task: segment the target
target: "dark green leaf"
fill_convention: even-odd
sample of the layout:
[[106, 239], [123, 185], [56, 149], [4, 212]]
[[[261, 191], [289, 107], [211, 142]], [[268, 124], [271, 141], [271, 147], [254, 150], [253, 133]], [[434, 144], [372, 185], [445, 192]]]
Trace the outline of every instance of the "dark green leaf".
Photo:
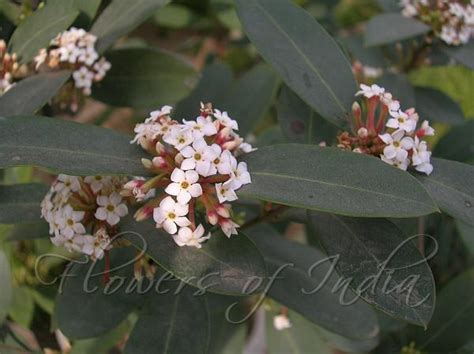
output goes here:
[[224, 234], [217, 232], [212, 237], [201, 249], [190, 247], [178, 247], [170, 235], [156, 228], [152, 221], [136, 222], [131, 215], [123, 219], [121, 230], [125, 238], [141, 251], [145, 245], [147, 254], [162, 267], [170, 272], [176, 277], [191, 285], [213, 292], [234, 295], [244, 295], [245, 286], [252, 277], [265, 277], [266, 273], [262, 257], [255, 245], [242, 233], [229, 239]]
[[[168, 293], [151, 296], [139, 314], [139, 319], [134, 328], [127, 343], [125, 354], [141, 354], [174, 353], [207, 354], [210, 339], [209, 316], [209, 310], [206, 297], [195, 295], [196, 289], [185, 287], [178, 292], [170, 291]], [[186, 339], [182, 340], [184, 335]]]
[[474, 162], [474, 120], [470, 120], [459, 126], [454, 127], [438, 141], [434, 149], [433, 154], [438, 157], [456, 161], [469, 163], [470, 162]]
[[102, 0], [74, 0], [74, 7], [79, 10], [87, 16], [89, 20], [95, 19], [94, 18], [100, 6]]
[[2, 285], [2, 291], [0, 291], [0, 322], [2, 322], [7, 314], [12, 298], [11, 279], [9, 262], [4, 253], [0, 249], [0, 282]]
[[57, 320], [58, 326], [65, 335], [71, 338], [78, 339], [95, 337], [109, 331], [117, 326], [135, 309], [142, 305], [146, 294], [140, 294], [137, 289], [133, 291], [127, 290], [133, 279], [133, 271], [134, 253], [131, 248], [124, 248], [111, 250], [111, 265], [110, 280], [108, 284], [104, 286], [104, 259], [96, 264], [90, 262], [73, 264], [64, 275], [65, 279], [57, 298], [54, 316]]
[[269, 274], [269, 278], [276, 277], [269, 290], [268, 295], [277, 301], [306, 317], [307, 319], [328, 330], [348, 338], [362, 340], [377, 338], [379, 330], [375, 313], [370, 306], [361, 300], [349, 289], [345, 292], [341, 291], [342, 281], [335, 273], [330, 259], [314, 248], [286, 240], [275, 232], [272, 228], [266, 225], [261, 225], [247, 230], [264, 256]]
[[352, 58], [361, 62], [363, 65], [372, 67], [381, 68], [385, 67], [387, 63], [382, 48], [378, 47], [371, 47], [369, 48], [364, 45], [364, 40], [362, 36], [358, 35], [353, 35], [353, 36], [341, 38], [341, 40], [347, 48], [350, 53]]
[[474, 226], [472, 226], [461, 221], [457, 220], [456, 219], [456, 224], [458, 232], [462, 239], [468, 251], [471, 256], [474, 256]]
[[106, 56], [112, 66], [104, 80], [94, 87], [92, 94], [94, 98], [111, 105], [120, 106], [130, 106], [136, 108], [142, 108], [155, 109], [166, 104], [174, 104], [189, 94], [197, 81], [197, 75], [191, 65], [174, 55], [160, 50], [148, 48], [131, 48], [109, 51]]
[[416, 109], [422, 119], [427, 119], [434, 122], [440, 122], [452, 125], [462, 124], [465, 120], [462, 110], [458, 104], [448, 96], [442, 92], [436, 89], [420, 87], [415, 87], [415, 92]]
[[21, 81], [0, 97], [0, 116], [28, 115], [33, 114], [39, 109], [43, 107], [57, 92], [70, 77], [70, 71], [60, 71], [58, 72], [51, 72], [32, 76]]
[[[11, 230], [8, 236], [7, 240], [11, 241], [28, 240], [43, 238], [49, 237], [49, 227], [47, 222], [43, 221], [39, 222], [15, 225]], [[36, 219], [40, 218], [38, 212], [39, 210], [39, 204], [36, 207]]]
[[339, 124], [344, 124], [349, 114], [356, 88], [350, 64], [336, 43], [311, 15], [288, 0], [236, 0], [238, 14], [247, 34], [262, 55], [276, 70], [281, 76], [285, 82], [289, 86], [312, 107], [325, 118]]
[[279, 83], [279, 79], [272, 69], [265, 65], [264, 63], [253, 68], [235, 83], [228, 93], [222, 104], [222, 109], [228, 111], [230, 116], [238, 121], [239, 127], [239, 133], [244, 137], [253, 130], [257, 124], [261, 122], [271, 105], [275, 96]]
[[459, 46], [457, 47], [453, 47], [445, 46], [445, 51], [449, 56], [453, 58], [460, 63], [471, 69], [474, 69], [474, 40], [471, 40], [468, 44]]
[[182, 29], [187, 27], [191, 25], [194, 20], [195, 22], [196, 18], [191, 9], [183, 5], [175, 4], [170, 4], [157, 11], [154, 17], [154, 20], [157, 25], [167, 28], [176, 29]]
[[103, 52], [122, 36], [130, 32], [148, 18], [151, 17], [156, 10], [169, 2], [169, 0], [113, 0], [111, 4], [105, 9], [95, 22], [90, 31], [99, 38], [96, 48], [101, 54]]
[[[405, 240], [401, 231], [389, 221], [384, 219], [369, 219], [351, 218], [322, 213], [310, 212], [308, 216], [312, 227], [329, 256], [339, 256], [336, 268], [343, 277], [350, 280], [349, 286], [364, 299], [386, 313], [390, 315], [412, 323], [426, 327], [432, 315], [435, 301], [435, 286], [433, 276], [429, 267], [411, 240]], [[412, 286], [406, 287], [410, 281]], [[395, 292], [394, 289], [403, 289]]]
[[474, 298], [472, 295], [474, 292], [474, 268], [463, 273], [450, 282], [441, 292], [438, 297], [436, 309], [427, 331], [418, 331], [416, 337], [417, 348], [444, 353], [453, 352], [472, 340], [472, 333], [474, 333]]
[[367, 46], [371, 46], [387, 44], [415, 37], [430, 32], [430, 27], [423, 23], [417, 20], [403, 16], [401, 13], [385, 13], [373, 17], [367, 24], [365, 32], [365, 42]]
[[96, 175], [101, 174], [144, 175], [148, 173], [141, 163], [141, 158], [147, 157], [141, 148], [129, 143], [130, 137], [108, 129], [45, 117], [23, 117], [0, 118], [0, 168], [27, 165], [34, 165], [73, 175]]
[[200, 104], [201, 102], [206, 103], [211, 102], [217, 108], [221, 108], [224, 97], [229, 90], [233, 79], [233, 75], [231, 69], [227, 64], [216, 62], [205, 67], [203, 71], [201, 79], [194, 89], [186, 98], [179, 102], [177, 106], [173, 112], [173, 116], [179, 119], [191, 119], [199, 115]]
[[0, 223], [8, 224], [19, 223], [29, 223], [39, 221], [41, 213], [40, 203], [49, 189], [46, 185], [33, 183], [33, 184], [0, 185]]
[[401, 10], [401, 7], [398, 1], [390, 0], [378, 0], [379, 5], [383, 8], [384, 11], [389, 12], [395, 12]]
[[429, 214], [437, 211], [437, 207], [422, 186], [409, 174], [386, 164], [380, 160], [370, 156], [348, 152], [333, 148], [294, 144], [267, 146], [244, 157], [253, 181], [239, 190], [239, 195], [246, 198], [260, 199], [286, 205], [351, 216], [374, 217], [410, 217]]
[[278, 99], [277, 112], [281, 130], [288, 142], [307, 144], [318, 143], [324, 141], [329, 143], [333, 141], [337, 133], [337, 127], [325, 120], [314, 111], [291, 90], [285, 86], [281, 91]]
[[415, 107], [415, 96], [414, 89], [410, 83], [407, 77], [403, 74], [396, 74], [388, 73], [377, 79], [377, 84], [385, 88], [385, 90], [391, 93], [398, 100], [400, 100], [401, 107], [404, 109]]
[[79, 14], [74, 8], [73, 3], [74, 0], [50, 0], [44, 7], [35, 11], [32, 15], [27, 17], [17, 28], [13, 34], [9, 43], [9, 51], [18, 55], [21, 63], [28, 63], [37, 55], [40, 49], [48, 46], [50, 42], [56, 35], [65, 30], [70, 26]]
[[25, 328], [29, 328], [34, 314], [34, 308], [35, 304], [32, 290], [25, 286], [13, 288], [13, 292], [12, 301], [9, 311], [9, 316], [17, 323]]
[[424, 176], [418, 173], [416, 175], [417, 177], [436, 202], [441, 210], [453, 217], [474, 226], [474, 185], [472, 182], [474, 179], [474, 166], [458, 162], [435, 158], [432, 162], [434, 168], [433, 173], [429, 176]]

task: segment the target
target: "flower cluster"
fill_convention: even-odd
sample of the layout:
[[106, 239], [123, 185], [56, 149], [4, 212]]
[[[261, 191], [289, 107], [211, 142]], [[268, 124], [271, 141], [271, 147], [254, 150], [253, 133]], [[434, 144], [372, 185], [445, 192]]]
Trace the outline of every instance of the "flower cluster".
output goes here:
[[455, 45], [466, 44], [474, 34], [474, 4], [471, 0], [469, 4], [462, 0], [402, 0], [401, 5], [403, 8], [402, 12], [404, 16], [417, 18], [431, 26], [436, 35], [440, 37], [445, 42], [450, 45]]
[[400, 102], [392, 98], [392, 94], [375, 84], [370, 86], [361, 84], [360, 91], [355, 95], [364, 97], [365, 119], [362, 119], [362, 108], [356, 101], [353, 106], [354, 126], [355, 135], [345, 131], [338, 136], [338, 147], [356, 152], [379, 156], [383, 161], [406, 171], [411, 164], [417, 171], [430, 175], [434, 167], [430, 163], [431, 153], [428, 149], [427, 142], [421, 138], [434, 135], [434, 130], [425, 119], [417, 130], [419, 116], [413, 107], [404, 111], [400, 107]]
[[138, 201], [147, 201], [138, 211], [135, 216], [138, 221], [153, 216], [158, 228], [162, 228], [171, 235], [179, 246], [192, 246], [200, 248], [202, 242], [209, 238], [202, 224], [196, 225], [196, 212], [201, 211], [206, 214], [202, 219], [211, 225], [219, 225], [223, 232], [229, 237], [237, 232], [238, 225], [232, 219], [230, 202], [238, 199], [236, 192], [241, 186], [251, 182], [246, 163], [237, 161], [236, 156], [254, 150], [236, 132], [238, 125], [226, 112], [220, 112], [209, 104], [201, 106], [200, 115], [194, 120], [179, 122], [170, 117], [172, 107], [164, 106], [161, 110], [152, 112], [150, 117], [135, 127], [136, 138], [130, 143], [137, 143], [155, 157], [151, 160], [143, 160], [143, 165], [157, 175], [149, 180], [135, 179], [126, 184], [122, 195], [132, 197]]
[[37, 69], [43, 65], [53, 69], [68, 69], [73, 70], [73, 78], [75, 87], [83, 92], [84, 95], [90, 95], [92, 84], [101, 81], [105, 76], [111, 65], [104, 57], [100, 57], [95, 48], [97, 37], [81, 29], [74, 28], [60, 33], [56, 38], [52, 40], [49, 47], [41, 49], [39, 53], [34, 59]]
[[117, 232], [117, 225], [122, 217], [128, 214], [128, 208], [120, 193], [125, 181], [118, 177], [93, 176], [83, 177], [70, 176], [61, 174], [59, 175], [41, 204], [43, 218], [49, 223], [52, 243], [64, 247], [70, 252], [74, 251], [84, 253], [94, 259], [101, 259], [105, 251], [111, 248], [111, 243]]
[[7, 51], [7, 46], [5, 40], [0, 40], [0, 95], [1, 95], [10, 89], [14, 84], [13, 79], [18, 75], [21, 70], [21, 68], [17, 61], [16, 53], [11, 55]]

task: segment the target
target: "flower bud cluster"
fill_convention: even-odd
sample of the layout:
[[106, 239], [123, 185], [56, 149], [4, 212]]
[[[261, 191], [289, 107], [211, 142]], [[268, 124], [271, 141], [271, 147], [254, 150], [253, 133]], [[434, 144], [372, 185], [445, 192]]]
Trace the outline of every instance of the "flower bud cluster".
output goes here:
[[236, 132], [238, 125], [226, 112], [222, 112], [208, 105], [201, 105], [200, 115], [194, 120], [184, 120], [180, 123], [170, 117], [172, 108], [166, 105], [160, 110], [152, 112], [150, 117], [135, 127], [136, 136], [131, 143], [137, 143], [154, 156], [152, 160], [142, 160], [144, 166], [157, 175], [149, 180], [135, 179], [126, 184], [122, 195], [132, 197], [138, 201], [147, 201], [138, 211], [135, 216], [138, 221], [153, 216], [157, 228], [162, 228], [173, 237], [174, 241], [180, 246], [192, 246], [200, 248], [202, 242], [208, 239], [211, 235], [206, 235], [204, 226], [195, 222], [197, 212], [203, 214], [200, 219], [212, 226], [218, 225], [228, 237], [237, 233], [238, 226], [232, 219], [231, 207], [229, 203], [238, 199], [236, 192], [240, 187], [251, 182], [246, 162], [237, 162], [236, 156], [254, 150]]
[[18, 75], [21, 68], [17, 61], [17, 57], [16, 54], [9, 54], [7, 51], [7, 46], [5, 40], [0, 40], [0, 96], [14, 86], [14, 78]]
[[42, 217], [49, 223], [51, 239], [56, 246], [64, 246], [68, 251], [84, 253], [94, 259], [101, 259], [105, 251], [111, 248], [113, 238], [117, 233], [117, 225], [122, 217], [128, 214], [128, 208], [120, 193], [125, 182], [123, 178], [115, 177], [97, 176], [79, 177], [60, 174], [41, 203]]
[[403, 8], [402, 12], [405, 16], [419, 19], [432, 27], [436, 35], [449, 45], [457, 45], [466, 44], [474, 34], [474, 4], [471, 0], [470, 3], [462, 0], [402, 0], [401, 5]]
[[400, 102], [392, 98], [392, 94], [375, 84], [370, 86], [361, 84], [356, 96], [362, 96], [364, 100], [363, 104], [365, 117], [362, 117], [363, 113], [360, 105], [356, 101], [353, 106], [354, 129], [356, 133], [343, 132], [338, 138], [338, 147], [356, 152], [379, 156], [383, 161], [406, 171], [408, 166], [412, 166], [418, 171], [430, 175], [434, 167], [430, 164], [431, 153], [428, 149], [427, 142], [421, 138], [434, 135], [434, 130], [425, 119], [418, 128], [419, 116], [413, 107], [404, 111], [400, 107]]
[[101, 81], [105, 76], [111, 65], [104, 57], [100, 57], [95, 48], [97, 37], [81, 29], [74, 28], [60, 33], [56, 38], [52, 40], [48, 48], [42, 48], [34, 60], [38, 70], [43, 64], [50, 69], [68, 69], [73, 70], [73, 75], [74, 84], [77, 89], [81, 90], [84, 95], [90, 95], [92, 84]]

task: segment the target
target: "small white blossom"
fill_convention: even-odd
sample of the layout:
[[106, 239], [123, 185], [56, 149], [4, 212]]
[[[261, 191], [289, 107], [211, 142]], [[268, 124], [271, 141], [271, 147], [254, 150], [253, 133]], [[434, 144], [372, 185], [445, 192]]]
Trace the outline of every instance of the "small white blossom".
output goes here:
[[385, 91], [385, 89], [375, 84], [374, 84], [370, 86], [364, 84], [360, 84], [360, 91], [356, 92], [356, 96], [362, 95], [368, 98], [377, 97], [382, 95]]
[[97, 196], [97, 203], [99, 206], [94, 216], [99, 220], [107, 221], [108, 224], [112, 226], [116, 225], [120, 220], [120, 218], [128, 214], [128, 209], [126, 205], [122, 203], [122, 198], [120, 194], [115, 192], [108, 196]]
[[174, 234], [178, 231], [177, 226], [185, 227], [190, 225], [190, 221], [185, 217], [188, 213], [188, 205], [185, 205], [175, 202], [172, 197], [165, 197], [160, 203], [160, 207], [153, 209], [153, 217], [158, 227], [162, 227], [170, 234]]
[[61, 192], [62, 194], [66, 194], [72, 191], [72, 192], [76, 192], [80, 190], [80, 183], [78, 177], [65, 175], [64, 174], [60, 174], [57, 179], [58, 183], [55, 184], [54, 189], [57, 192]]
[[181, 153], [185, 159], [181, 162], [181, 169], [186, 170], [195, 169], [197, 173], [204, 177], [208, 176], [211, 165], [211, 162], [218, 156], [212, 148], [208, 146], [204, 139], [200, 138], [193, 141], [192, 147], [188, 146], [182, 149]]
[[198, 248], [202, 248], [201, 244], [212, 237], [209, 232], [205, 237], [204, 235], [205, 231], [204, 227], [200, 224], [194, 231], [187, 227], [181, 227], [177, 234], [172, 236], [177, 245], [181, 247], [184, 246], [189, 246]]
[[176, 196], [179, 203], [183, 204], [187, 204], [192, 197], [196, 198], [202, 195], [202, 189], [200, 184], [198, 183], [199, 177], [198, 173], [194, 170], [184, 171], [176, 167], [170, 177], [172, 182], [166, 187], [165, 192], [173, 196]]
[[81, 211], [74, 211], [71, 206], [67, 205], [62, 211], [61, 219], [56, 219], [59, 225], [60, 233], [70, 240], [75, 234], [81, 234], [85, 233], [85, 228], [80, 221], [84, 218], [85, 212]]
[[274, 317], [273, 322], [274, 328], [279, 331], [287, 329], [292, 327], [291, 323], [286, 315], [281, 314]]
[[410, 133], [414, 131], [416, 127], [416, 123], [417, 123], [415, 119], [410, 118], [408, 114], [400, 110], [397, 112], [391, 111], [390, 113], [392, 117], [386, 124], [387, 127], [395, 129], [401, 129], [408, 133]]
[[193, 142], [193, 135], [191, 129], [177, 125], [172, 126], [168, 133], [164, 135], [163, 140], [167, 143], [173, 146], [178, 150], [182, 150], [185, 147], [189, 145]]
[[232, 171], [231, 172], [231, 178], [229, 181], [230, 184], [234, 190], [240, 189], [242, 185], [245, 185], [251, 183], [251, 179], [250, 174], [248, 171], [247, 164], [244, 162], [237, 163], [236, 159], [232, 157], [231, 162]]
[[101, 176], [97, 175], [99, 176], [88, 176], [84, 178], [84, 182], [90, 185], [91, 188], [94, 193], [97, 193], [110, 183], [111, 179], [111, 177], [105, 176]]
[[222, 112], [219, 110], [215, 109], [214, 112], [214, 117], [223, 125], [232, 129], [233, 130], [238, 130], [238, 122], [229, 117], [227, 112]]
[[215, 186], [217, 196], [220, 203], [225, 203], [223, 202], [229, 201], [229, 202], [237, 200], [238, 198], [235, 192], [231, 183], [227, 182], [225, 183], [217, 183]]
[[414, 140], [410, 137], [404, 137], [404, 131], [399, 130], [391, 134], [387, 133], [379, 136], [386, 145], [383, 152], [386, 159], [395, 159], [399, 161], [403, 161], [407, 158], [408, 154], [408, 150], [412, 149], [414, 145]]
[[196, 140], [205, 136], [211, 136], [217, 134], [217, 130], [216, 127], [210, 119], [202, 117], [197, 117], [195, 121], [189, 121], [183, 120], [184, 124], [189, 127], [190, 127], [193, 135]]
[[423, 135], [428, 136], [434, 136], [435, 132], [435, 130], [430, 126], [428, 121], [426, 120], [422, 122], [421, 129], [423, 131]]

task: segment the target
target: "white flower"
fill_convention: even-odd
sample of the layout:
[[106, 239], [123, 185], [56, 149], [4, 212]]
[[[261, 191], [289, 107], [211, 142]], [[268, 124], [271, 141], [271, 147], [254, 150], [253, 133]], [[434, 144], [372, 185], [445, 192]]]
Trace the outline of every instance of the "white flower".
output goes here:
[[142, 145], [143, 140], [152, 140], [159, 134], [160, 134], [162, 126], [159, 124], [140, 123], [142, 124], [137, 124], [134, 129], [135, 134], [136, 132], [135, 138], [131, 141], [129, 142], [132, 144], [137, 142]]
[[360, 84], [360, 89], [356, 94], [356, 96], [362, 95], [368, 98], [371, 98], [377, 96], [381, 96], [385, 91], [385, 89], [378, 86], [379, 85], [374, 84], [370, 86], [364, 84]]
[[59, 224], [60, 233], [70, 240], [75, 234], [81, 234], [85, 233], [85, 228], [80, 221], [84, 218], [85, 212], [83, 211], [74, 211], [70, 205], [68, 205], [62, 210], [62, 214], [60, 218], [58, 218], [56, 222]]
[[225, 219], [221, 221], [220, 220], [219, 224], [222, 230], [227, 237], [229, 237], [232, 235], [236, 235], [238, 234], [237, 229], [240, 226], [234, 222], [230, 219]]
[[409, 159], [407, 158], [400, 160], [396, 158], [389, 159], [382, 155], [381, 158], [381, 160], [393, 166], [403, 170], [407, 170], [409, 163]]
[[177, 231], [177, 225], [181, 227], [185, 227], [190, 225], [190, 221], [185, 217], [188, 213], [188, 205], [185, 205], [175, 202], [172, 197], [166, 197], [160, 202], [160, 206], [154, 209], [153, 213], [153, 217], [158, 227], [162, 227], [170, 234], [175, 234]]
[[81, 187], [80, 184], [78, 177], [61, 174], [59, 174], [57, 179], [57, 183], [54, 185], [54, 189], [56, 192], [60, 192], [64, 195], [69, 193], [70, 192], [75, 192], [79, 191]]
[[238, 198], [235, 192], [231, 183], [227, 182], [225, 183], [217, 183], [215, 186], [216, 191], [219, 202], [220, 203], [222, 203], [226, 201], [234, 201], [238, 199]]
[[100, 175], [96, 176], [88, 176], [84, 178], [84, 182], [90, 184], [91, 188], [94, 193], [97, 193], [110, 183], [111, 179], [111, 177], [103, 176], [98, 176]]
[[220, 110], [216, 109], [214, 111], [214, 117], [223, 125], [232, 129], [233, 130], [238, 130], [238, 124], [236, 121], [229, 117], [227, 112], [221, 112]]
[[428, 151], [427, 144], [425, 141], [421, 141], [418, 137], [415, 137], [415, 145], [413, 149], [412, 162], [413, 165], [417, 171], [425, 173], [428, 175], [432, 173], [434, 167], [430, 163], [431, 153], [432, 152]]
[[161, 117], [170, 115], [173, 108], [172, 106], [166, 105], [159, 110], [153, 111], [150, 113], [150, 117], [145, 120], [145, 122], [149, 123], [150, 122], [157, 122]]
[[[69, 239], [65, 239], [63, 243], [61, 244], [56, 244], [54, 240], [52, 239], [51, 239], [55, 245], [62, 245], [67, 251], [72, 252], [81, 252], [84, 240], [83, 235], [75, 235], [75, 236]], [[57, 238], [56, 241], [57, 243]]]
[[383, 153], [386, 159], [395, 159], [399, 161], [403, 161], [407, 158], [408, 154], [408, 150], [412, 149], [414, 145], [414, 140], [410, 137], [404, 137], [404, 130], [398, 130], [391, 135], [387, 133], [379, 136], [382, 140], [387, 145], [384, 149]]
[[195, 169], [197, 173], [204, 177], [208, 175], [211, 165], [211, 161], [218, 157], [218, 156], [212, 148], [208, 146], [204, 139], [200, 138], [193, 141], [192, 147], [188, 146], [182, 149], [181, 152], [182, 156], [185, 158], [181, 164], [181, 169], [186, 170]]
[[386, 125], [387, 127], [395, 129], [401, 129], [408, 133], [410, 133], [414, 131], [416, 127], [416, 123], [417, 123], [415, 119], [410, 118], [408, 114], [400, 110], [398, 112], [390, 111], [392, 118], [387, 121]]
[[93, 72], [88, 70], [87, 67], [83, 66], [77, 70], [73, 72], [73, 78], [75, 82], [75, 86], [78, 88], [90, 88], [92, 84], [94, 78], [94, 74]]
[[164, 135], [163, 140], [167, 143], [173, 146], [178, 150], [182, 150], [185, 147], [189, 145], [193, 142], [193, 138], [192, 131], [188, 127], [184, 128], [180, 125], [174, 125], [170, 128], [168, 133]]
[[184, 246], [189, 246], [199, 248], [203, 246], [200, 244], [207, 240], [211, 237], [210, 233], [207, 234], [207, 236], [203, 236], [205, 231], [204, 227], [200, 224], [193, 232], [189, 227], [181, 227], [177, 234], [172, 236], [177, 245], [181, 247]]
[[241, 143], [239, 146], [239, 150], [240, 150], [245, 153], [249, 153], [257, 150], [257, 148], [253, 148], [251, 144], [247, 143]]
[[251, 179], [250, 175], [248, 171], [247, 164], [244, 162], [237, 163], [236, 159], [232, 157], [231, 162], [232, 171], [231, 172], [231, 179], [228, 181], [232, 187], [232, 189], [236, 190], [240, 188], [243, 185], [251, 183]]
[[435, 134], [435, 130], [430, 126], [428, 121], [426, 119], [422, 124], [420, 129], [423, 131], [423, 135], [426, 136], [432, 136]]
[[178, 202], [182, 204], [187, 204], [193, 196], [195, 198], [202, 195], [202, 186], [198, 183], [199, 177], [197, 172], [192, 170], [184, 171], [178, 168], [175, 168], [170, 177], [172, 182], [166, 187], [165, 192], [173, 196], [177, 196]]
[[97, 203], [100, 207], [96, 210], [95, 217], [99, 220], [106, 220], [109, 225], [114, 226], [119, 222], [121, 217], [123, 217], [128, 214], [128, 209], [126, 205], [122, 203], [122, 198], [120, 194], [114, 192], [109, 196], [97, 196]]
[[286, 315], [281, 314], [274, 317], [273, 322], [274, 328], [279, 331], [290, 328], [292, 327], [291, 323]]
[[209, 175], [214, 175], [217, 173], [225, 175], [230, 174], [232, 170], [230, 161], [232, 154], [227, 150], [222, 151], [222, 149], [218, 144], [213, 144], [211, 147], [214, 151], [216, 155], [216, 159], [212, 160], [209, 172]]
[[110, 248], [110, 240], [109, 236], [104, 233], [106, 232], [100, 232], [95, 235], [96, 236], [86, 235], [83, 238], [83, 242], [81, 251], [85, 254], [90, 256], [94, 259], [100, 259], [104, 256], [104, 251]]
[[202, 117], [197, 117], [195, 121], [189, 121], [183, 120], [184, 124], [189, 127], [190, 127], [193, 135], [195, 139], [200, 138], [204, 136], [211, 136], [217, 134], [217, 130], [216, 127], [210, 119]]

